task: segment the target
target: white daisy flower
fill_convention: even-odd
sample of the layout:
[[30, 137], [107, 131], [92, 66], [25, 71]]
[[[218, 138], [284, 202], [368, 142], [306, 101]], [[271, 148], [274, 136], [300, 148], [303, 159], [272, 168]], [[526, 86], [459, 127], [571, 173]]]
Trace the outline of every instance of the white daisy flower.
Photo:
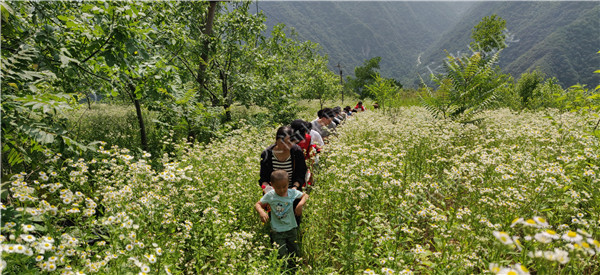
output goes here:
[[29, 224], [22, 224], [22, 227], [23, 231], [28, 232], [30, 232], [35, 231], [35, 227], [33, 225]]
[[566, 251], [555, 248], [555, 250], [553, 254], [553, 260], [558, 262], [562, 264], [565, 264], [569, 262], [569, 253]]
[[562, 239], [563, 239], [572, 243], [580, 242], [583, 238], [583, 236], [573, 231], [570, 231], [569, 229], [569, 231], [562, 235]]
[[501, 269], [500, 268], [498, 264], [496, 263], [490, 263], [489, 266], [489, 271], [495, 274], [499, 273]]
[[493, 234], [496, 238], [504, 244], [506, 245], [510, 245], [514, 243], [511, 237], [506, 232], [500, 231], [494, 231]]
[[1, 272], [5, 269], [7, 265], [6, 261], [2, 260], [0, 260], [0, 272]]
[[526, 226], [534, 227], [539, 228], [539, 226], [537, 222], [533, 219], [528, 219], [522, 222], [522, 224]]
[[518, 263], [514, 265], [514, 269], [516, 269], [517, 270], [519, 275], [529, 275], [530, 273], [528, 269], [524, 266], [519, 263]]
[[533, 219], [537, 224], [539, 228], [545, 228], [549, 227], [549, 225], [547, 221], [543, 218], [538, 216], [534, 216]]
[[577, 231], [576, 232], [584, 236], [590, 238], [588, 237], [592, 237], [591, 234], [586, 231], [582, 229], [577, 229]]
[[515, 225], [523, 222], [524, 221], [523, 218], [515, 218], [511, 223], [510, 227], [514, 227]]
[[595, 252], [594, 250], [590, 244], [584, 241], [580, 242], [582, 243], [579, 243], [582, 248], [589, 254], [593, 256], [594, 254], [595, 256]]
[[553, 238], [549, 237], [548, 235], [543, 232], [542, 232], [534, 235], [534, 237], [538, 242], [543, 243], [548, 243], [552, 242]]
[[145, 256], [151, 264], [152, 263], [156, 263], [157, 259], [155, 255], [150, 254], [146, 254]]
[[541, 233], [547, 236], [547, 237], [555, 240], [560, 238], [560, 237], [557, 233], [556, 231], [550, 229], [547, 229]]
[[513, 268], [503, 268], [496, 274], [499, 275], [518, 275], [519, 273], [519, 271]]
[[19, 244], [18, 244], [14, 246], [15, 248], [15, 253], [24, 254], [26, 250], [26, 246]]
[[588, 243], [590, 243], [594, 248], [595, 246], [595, 250], [599, 253], [600, 253], [600, 242], [597, 240], [590, 238], [587, 239]]
[[27, 234], [22, 234], [20, 235], [21, 239], [22, 239], [27, 242], [32, 242], [36, 240], [36, 239], [33, 235]]

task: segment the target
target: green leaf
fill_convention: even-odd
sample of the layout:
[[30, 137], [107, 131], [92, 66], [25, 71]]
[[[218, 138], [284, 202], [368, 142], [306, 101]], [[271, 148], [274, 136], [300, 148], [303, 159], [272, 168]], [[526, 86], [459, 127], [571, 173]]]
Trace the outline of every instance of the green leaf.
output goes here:
[[69, 53], [67, 49], [66, 48], [62, 48], [60, 49], [61, 53], [59, 54], [59, 58], [61, 62], [61, 66], [59, 67], [63, 68], [67, 67], [70, 62], [72, 62], [78, 64], [79, 64], [79, 61], [68, 56]]
[[72, 21], [68, 21], [67, 20], [66, 25], [68, 28], [72, 28], [74, 29], [78, 28], [78, 24], [77, 24]]
[[10, 15], [13, 14], [13, 11], [8, 4], [3, 1], [1, 2], [0, 3], [0, 7], [2, 18], [5, 22], [8, 22], [9, 18]]

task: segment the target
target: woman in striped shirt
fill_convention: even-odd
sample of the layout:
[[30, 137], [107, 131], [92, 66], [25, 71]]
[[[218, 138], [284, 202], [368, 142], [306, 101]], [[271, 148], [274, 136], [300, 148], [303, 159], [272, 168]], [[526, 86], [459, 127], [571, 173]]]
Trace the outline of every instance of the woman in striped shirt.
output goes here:
[[303, 150], [290, 139], [293, 134], [292, 128], [288, 126], [282, 126], [277, 130], [275, 143], [264, 150], [261, 155], [261, 164], [259, 184], [263, 189], [268, 185], [269, 185], [271, 173], [276, 170], [284, 170], [288, 172], [289, 180], [289, 188], [300, 190], [305, 182], [305, 176], [307, 169], [303, 152]]

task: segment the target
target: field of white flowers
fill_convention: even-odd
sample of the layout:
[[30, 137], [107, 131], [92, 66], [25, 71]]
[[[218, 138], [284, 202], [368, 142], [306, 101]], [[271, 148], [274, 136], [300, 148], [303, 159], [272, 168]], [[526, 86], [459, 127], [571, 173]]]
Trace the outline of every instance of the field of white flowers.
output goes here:
[[[389, 115], [371, 111], [359, 114], [345, 123], [324, 150], [315, 176], [317, 181], [306, 206], [301, 227], [303, 257], [300, 274], [345, 273], [398, 274], [457, 274], [490, 272], [502, 274], [592, 274], [600, 272], [600, 176], [600, 145], [598, 139], [585, 134], [583, 118], [571, 113], [562, 114], [532, 113], [515, 114], [505, 109], [483, 113], [484, 120], [476, 125], [465, 125], [432, 119], [423, 108], [401, 108]], [[18, 174], [2, 184], [1, 268], [4, 274], [36, 274], [42, 271], [65, 274], [199, 274], [278, 274], [285, 270], [269, 240], [268, 229], [260, 221], [252, 206], [262, 195], [258, 185], [259, 153], [273, 141], [274, 130], [248, 127], [233, 132], [223, 139], [204, 146], [178, 145], [176, 154], [162, 156], [160, 168], [153, 168], [145, 157], [137, 159], [125, 148], [104, 148], [96, 159], [61, 161], [61, 157], [48, 152], [46, 170]]]

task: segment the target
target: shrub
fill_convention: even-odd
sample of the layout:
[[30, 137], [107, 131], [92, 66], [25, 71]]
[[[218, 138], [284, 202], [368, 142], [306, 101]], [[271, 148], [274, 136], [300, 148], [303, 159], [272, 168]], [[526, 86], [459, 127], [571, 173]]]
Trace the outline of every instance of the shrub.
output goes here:
[[482, 59], [480, 53], [475, 53], [470, 57], [466, 56], [456, 57], [448, 55], [444, 65], [446, 72], [441, 78], [434, 78], [434, 80], [439, 86], [438, 91], [433, 92], [428, 89], [428, 94], [422, 98], [422, 105], [433, 114], [436, 118], [449, 118], [453, 120], [465, 122], [471, 120], [474, 115], [490, 107], [495, 103], [498, 90], [505, 85], [508, 76], [501, 74], [494, 66], [498, 58], [499, 52], [497, 52], [488, 59]]
[[543, 82], [545, 77], [543, 73], [536, 70], [532, 71], [534, 72], [528, 73], [523, 73], [517, 83], [515, 87], [516, 92], [517, 92], [521, 99], [522, 106], [526, 106], [530, 100], [534, 97], [534, 92], [540, 83], [541, 84]]

